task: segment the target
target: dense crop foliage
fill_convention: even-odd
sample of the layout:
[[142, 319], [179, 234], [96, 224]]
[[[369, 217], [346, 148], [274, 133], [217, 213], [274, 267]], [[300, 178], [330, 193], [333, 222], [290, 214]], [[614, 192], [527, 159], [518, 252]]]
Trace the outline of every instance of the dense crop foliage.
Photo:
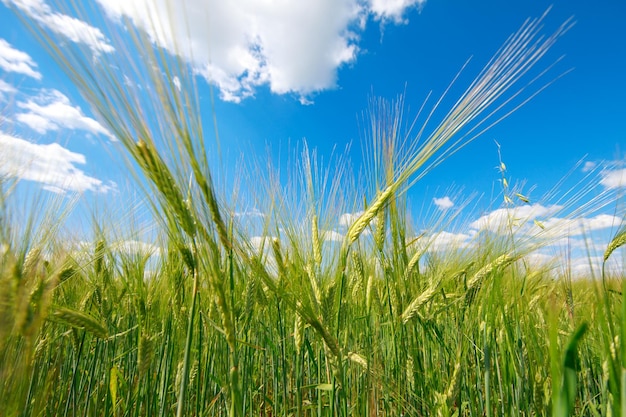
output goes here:
[[[319, 168], [314, 152], [305, 149], [287, 187], [268, 174], [257, 202], [263, 216], [263, 232], [254, 239], [231, 203], [218, 193], [212, 179], [193, 80], [178, 60], [152, 47], [143, 34], [126, 28], [136, 43], [118, 49], [130, 51], [114, 65], [100, 65], [81, 48], [56, 49], [53, 34], [35, 28], [119, 143], [159, 222], [153, 247], [124, 246], [112, 225], [100, 224], [90, 244], [65, 242], [55, 229], [57, 215], [32, 216], [32, 227], [23, 227], [12, 204], [2, 204], [0, 283], [0, 415], [105, 416], [173, 415], [288, 416], [343, 415], [367, 416], [488, 415], [626, 415], [626, 330], [621, 275], [576, 281], [525, 261], [526, 255], [562, 236], [541, 226], [532, 233], [521, 233], [510, 224], [476, 237], [470, 246], [432, 250], [432, 239], [411, 230], [404, 191], [447, 157], [535, 93], [529, 72], [568, 27], [567, 23], [552, 36], [539, 37], [540, 20], [530, 21], [508, 41], [438, 124], [429, 117], [417, 134], [401, 132], [402, 105], [377, 101], [372, 104], [371, 159], [363, 181], [348, 181], [341, 163], [330, 174]], [[123, 87], [117, 67], [151, 84], [144, 98]], [[583, 198], [578, 194], [564, 206], [572, 217], [610, 203], [610, 196], [596, 197], [593, 204], [577, 206]], [[340, 238], [330, 232], [339, 213], [354, 213]], [[529, 203], [503, 181], [504, 205]], [[625, 243], [622, 229], [606, 249], [605, 262]], [[3, 181], [2, 203], [12, 199], [12, 184]], [[435, 220], [432, 229], [445, 226], [447, 219]]]

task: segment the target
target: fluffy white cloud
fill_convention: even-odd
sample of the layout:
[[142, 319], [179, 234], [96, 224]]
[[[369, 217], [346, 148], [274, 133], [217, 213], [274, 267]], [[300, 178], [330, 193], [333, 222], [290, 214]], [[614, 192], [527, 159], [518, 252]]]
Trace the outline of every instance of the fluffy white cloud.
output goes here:
[[[593, 276], [597, 279], [601, 276], [602, 271], [603, 257], [601, 256], [597, 256], [585, 257], [581, 256], [572, 259], [570, 263], [570, 273], [575, 278], [589, 278]], [[612, 275], [621, 277], [623, 273], [625, 265], [624, 265], [623, 260], [618, 257], [610, 258], [605, 267], [605, 272], [610, 276]]]
[[433, 200], [435, 205], [441, 210], [445, 210], [450, 208], [454, 206], [454, 204], [452, 200], [447, 196], [446, 196], [442, 198], [434, 198]]
[[342, 242], [344, 238], [344, 237], [341, 233], [331, 230], [322, 233], [322, 238], [324, 241], [335, 242]]
[[42, 78], [41, 73], [36, 70], [37, 65], [31, 57], [27, 53], [13, 48], [5, 39], [0, 39], [0, 69], [1, 69], [7, 72], [14, 72], [29, 76], [38, 80]]
[[267, 236], [252, 236], [249, 240], [251, 246], [255, 251], [260, 252], [262, 249], [266, 251], [270, 248], [272, 244], [272, 240], [276, 238], [268, 236]]
[[86, 160], [84, 155], [72, 152], [56, 143], [46, 145], [34, 144], [28, 141], [5, 134], [0, 132], [0, 175], [4, 175], [32, 181], [42, 183], [47, 190], [58, 193], [68, 191], [85, 192], [83, 191], [108, 192], [116, 186], [112, 183], [106, 184], [96, 178], [88, 176], [81, 170], [77, 168], [75, 164], [84, 165]]
[[257, 87], [267, 84], [271, 91], [278, 94], [296, 94], [302, 104], [310, 104], [310, 94], [335, 87], [338, 67], [355, 62], [359, 51], [360, 34], [364, 29], [369, 16], [382, 20], [400, 21], [406, 9], [424, 1], [303, 0], [260, 1], [256, 0], [190, 0], [173, 5], [170, 0], [97, 0], [109, 17], [120, 22], [129, 21], [148, 34], [152, 42], [183, 58], [194, 70], [219, 87], [222, 99], [236, 102], [253, 95]]
[[416, 7], [421, 8], [426, 2], [426, 0], [368, 0], [370, 10], [374, 15], [376, 19], [382, 21], [391, 20], [397, 23], [404, 23], [405, 21], [404, 17], [406, 10], [412, 7]]
[[340, 227], [348, 227], [354, 223], [364, 212], [362, 211], [358, 211], [360, 212], [349, 213], [345, 213], [340, 216], [338, 222]]
[[463, 233], [454, 233], [444, 231], [438, 232], [430, 236], [428, 240], [429, 244], [429, 250], [436, 251], [441, 251], [464, 248], [468, 247], [471, 243], [472, 235]]
[[511, 208], [503, 208], [497, 209], [481, 217], [470, 224], [470, 228], [480, 230], [488, 230], [498, 232], [509, 227], [516, 229], [528, 222], [557, 212], [563, 207], [554, 205], [546, 207], [540, 204], [534, 204], [532, 205], [527, 205]]
[[112, 52], [114, 49], [108, 41], [100, 29], [94, 27], [81, 20], [59, 12], [53, 11], [51, 7], [43, 0], [2, 0], [5, 5], [15, 7], [44, 27], [55, 33], [60, 35], [75, 43], [84, 44], [96, 55], [104, 53]]
[[136, 240], [123, 240], [117, 242], [112, 245], [112, 249], [124, 254], [129, 255], [155, 255], [159, 256], [161, 253], [160, 247], [153, 244]]
[[605, 187], [611, 189], [615, 189], [620, 188], [626, 186], [626, 167], [621, 169], [609, 170], [602, 173], [602, 178], [599, 182]]
[[31, 98], [26, 101], [18, 102], [17, 105], [22, 111], [16, 114], [16, 119], [37, 132], [43, 134], [63, 128], [75, 130], [81, 130], [96, 134], [102, 134], [115, 141], [113, 136], [101, 125], [95, 120], [84, 115], [79, 107], [71, 105], [70, 100], [64, 95], [56, 90], [43, 90], [39, 96]]
[[589, 232], [615, 227], [621, 224], [621, 219], [613, 215], [605, 214], [599, 214], [592, 217], [586, 217], [572, 219], [553, 217], [541, 223], [548, 232], [556, 236], [574, 236], [583, 234]]

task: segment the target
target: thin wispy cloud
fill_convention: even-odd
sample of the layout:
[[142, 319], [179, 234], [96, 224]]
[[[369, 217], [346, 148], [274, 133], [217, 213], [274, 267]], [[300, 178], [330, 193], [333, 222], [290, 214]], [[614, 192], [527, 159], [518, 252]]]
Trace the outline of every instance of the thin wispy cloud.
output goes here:
[[44, 27], [72, 42], [87, 46], [95, 55], [112, 52], [114, 49], [100, 29], [96, 28], [81, 20], [71, 16], [55, 11], [43, 0], [1, 0], [8, 7], [15, 7]]
[[26, 53], [15, 48], [4, 39], [0, 39], [0, 68], [4, 71], [22, 74], [39, 80], [42, 78], [42, 74], [38, 71], [36, 62]]
[[337, 69], [355, 62], [360, 50], [360, 36], [370, 16], [380, 20], [399, 22], [403, 20], [407, 10], [424, 1], [309, 0], [274, 2], [260, 2], [251, 0], [219, 1], [189, 0], [172, 9], [166, 1], [139, 0], [130, 2], [126, 0], [97, 0], [109, 17], [119, 22], [132, 22], [137, 28], [146, 32], [155, 44], [181, 57], [191, 65], [195, 72], [219, 87], [222, 99], [237, 102], [254, 95], [258, 87], [266, 85], [275, 94], [295, 94], [302, 104], [311, 104], [311, 94], [337, 86]]
[[583, 173], [591, 172], [597, 165], [595, 162], [590, 161], [586, 161], [581, 170], [582, 170]]
[[17, 106], [20, 110], [15, 117], [21, 123], [26, 125], [38, 133], [44, 134], [50, 131], [56, 131], [62, 129], [79, 130], [98, 135], [104, 135], [115, 141], [113, 136], [97, 121], [83, 114], [82, 110], [77, 106], [73, 106], [68, 97], [56, 90], [42, 90], [39, 95], [17, 103]]
[[8, 135], [0, 132], [0, 175], [4, 175], [43, 184], [44, 189], [57, 193], [61, 193], [69, 191], [80, 192], [90, 191], [102, 193], [108, 192], [115, 188], [115, 183], [106, 183], [96, 178], [90, 176], [76, 166], [86, 164], [86, 159], [84, 155], [73, 152], [56, 143], [48, 144], [35, 144], [23, 139]]
[[246, 210], [241, 212], [237, 212], [235, 213], [235, 217], [260, 218], [261, 218], [265, 217], [264, 213], [263, 213], [259, 210], [256, 208], [252, 208], [254, 209]]
[[15, 87], [1, 79], [0, 80], [0, 99], [1, 99], [7, 95], [12, 95], [17, 93], [17, 89]]

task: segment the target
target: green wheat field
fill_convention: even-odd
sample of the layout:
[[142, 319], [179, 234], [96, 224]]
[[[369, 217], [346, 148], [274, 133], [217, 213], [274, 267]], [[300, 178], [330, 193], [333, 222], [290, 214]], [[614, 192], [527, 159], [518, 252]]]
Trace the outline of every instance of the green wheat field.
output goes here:
[[[154, 47], [145, 35], [129, 27], [127, 35], [116, 37], [124, 56], [106, 57], [113, 65], [98, 65], [88, 51], [69, 44], [61, 48], [55, 34], [24, 18], [116, 139], [111, 152], [126, 163], [153, 221], [121, 230], [115, 211], [93, 214], [89, 241], [71, 238], [61, 219], [70, 217], [75, 205], [65, 199], [35, 197], [28, 204], [18, 200], [17, 183], [8, 177], [0, 181], [0, 416], [626, 416], [626, 313], [623, 272], [603, 268], [601, 274], [573, 278], [563, 258], [561, 269], [530, 262], [529, 255], [563, 237], [560, 227], [537, 224], [533, 233], [521, 233], [512, 217], [495, 232], [477, 234], [470, 245], [432, 249], [434, 234], [457, 220], [453, 216], [431, 216], [429, 235], [415, 230], [408, 208], [408, 189], [447, 158], [511, 111], [548, 85], [525, 81], [530, 68], [544, 68], [542, 57], [568, 28], [567, 22], [552, 35], [541, 36], [541, 19], [531, 20], [516, 32], [437, 121], [425, 110], [410, 134], [401, 133], [403, 102], [372, 99], [366, 172], [351, 176], [349, 163], [342, 159], [326, 168], [306, 145], [285, 173], [278, 173], [261, 160], [234, 181], [243, 189], [249, 176], [260, 188], [254, 197], [263, 229], [252, 233], [243, 216], [237, 215], [238, 193], [217, 187], [215, 167], [209, 166], [206, 125], [214, 123], [211, 110], [200, 110], [193, 76], [179, 60]], [[566, 221], [606, 207], [624, 215], [616, 196], [594, 192], [591, 185], [562, 197]], [[534, 203], [510, 184], [505, 163], [500, 164], [502, 208], [522, 207]], [[604, 263], [622, 255], [626, 226], [619, 228], [604, 249]], [[134, 96], [114, 67], [152, 86], [147, 97]], [[343, 235], [331, 231], [342, 213], [353, 213]], [[132, 245], [143, 232], [152, 236], [151, 245]]]

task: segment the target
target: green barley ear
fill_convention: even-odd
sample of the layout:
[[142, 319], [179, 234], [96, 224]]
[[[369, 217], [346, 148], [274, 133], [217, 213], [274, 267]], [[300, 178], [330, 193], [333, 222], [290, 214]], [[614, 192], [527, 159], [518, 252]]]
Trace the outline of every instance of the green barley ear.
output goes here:
[[365, 288], [366, 284], [366, 279], [363, 262], [360, 254], [356, 250], [352, 254], [352, 265], [353, 269], [351, 286], [352, 284], [352, 297], [356, 300], [360, 299], [360, 295], [364, 293]]
[[386, 188], [383, 192], [379, 193], [374, 201], [348, 229], [347, 235], [347, 242], [349, 246], [356, 241], [365, 229], [379, 213], [389, 202], [401, 184], [395, 183]]
[[150, 367], [154, 356], [154, 342], [153, 338], [142, 332], [138, 342], [137, 365], [140, 377], [144, 376]]
[[294, 340], [296, 351], [299, 354], [301, 351], [304, 341], [304, 337], [305, 323], [300, 315], [296, 313], [295, 317], [294, 330]]
[[[171, 208], [178, 221], [178, 225], [191, 237], [195, 236], [196, 232], [196, 224], [188, 206], [183, 199], [183, 195], [170, 170], [152, 144], [143, 140], [139, 140], [135, 145], [134, 154], [144, 173], [150, 180], [158, 190], [165, 201]], [[167, 210], [167, 207], [163, 209]]]
[[86, 331], [101, 339], [105, 339], [108, 337], [108, 333], [103, 324], [102, 324], [92, 316], [88, 314], [62, 307], [55, 307], [49, 317], [49, 320], [60, 324], [64, 324], [76, 329], [81, 329]]
[[320, 239], [319, 233], [318, 216], [314, 214], [311, 220], [313, 253], [314, 257], [315, 265], [319, 267], [322, 263], [322, 245]]
[[620, 228], [611, 241], [607, 247], [604, 254], [603, 258], [603, 262], [606, 263], [613, 252], [620, 247], [626, 244], [626, 218], [624, 225]]
[[506, 253], [487, 264], [477, 271], [467, 283], [466, 301], [466, 305], [470, 305], [481, 286], [485, 278], [493, 272], [506, 267], [522, 257], [519, 255], [515, 255], [512, 253]]
[[104, 271], [104, 266], [106, 251], [105, 241], [103, 239], [99, 239], [96, 243], [94, 250], [94, 271], [96, 276], [100, 277]]
[[38, 268], [41, 262], [41, 247], [35, 247], [29, 250], [24, 259], [23, 274], [24, 276], [28, 276], [32, 274], [36, 274]]
[[16, 322], [18, 328], [21, 334], [28, 339], [32, 338], [36, 333], [47, 316], [49, 307], [52, 301], [53, 292], [57, 285], [59, 276], [55, 274], [52, 278], [47, 278], [39, 277], [37, 283], [27, 299], [19, 317], [17, 317]]
[[280, 240], [277, 238], [272, 238], [271, 241], [271, 245], [276, 263], [278, 271], [279, 282], [287, 278], [287, 272], [283, 256], [283, 253], [281, 249]]
[[381, 251], [384, 249], [384, 245], [386, 234], [386, 228], [387, 210], [383, 209], [384, 210], [380, 210], [377, 216], [376, 227], [374, 238], [375, 243], [378, 250]]
[[424, 291], [411, 302], [404, 311], [401, 316], [402, 322], [406, 324], [410, 320], [417, 315], [420, 308], [431, 300], [438, 292], [442, 282], [442, 278], [438, 278]]
[[376, 279], [372, 273], [368, 277], [366, 289], [366, 308], [368, 313], [371, 312], [372, 302], [376, 300], [378, 296], [376, 286]]
[[424, 251], [420, 249], [414, 254], [413, 254], [408, 263], [404, 274], [404, 279], [405, 281], [409, 279], [414, 271], [417, 271], [419, 275], [419, 262], [424, 254]]

